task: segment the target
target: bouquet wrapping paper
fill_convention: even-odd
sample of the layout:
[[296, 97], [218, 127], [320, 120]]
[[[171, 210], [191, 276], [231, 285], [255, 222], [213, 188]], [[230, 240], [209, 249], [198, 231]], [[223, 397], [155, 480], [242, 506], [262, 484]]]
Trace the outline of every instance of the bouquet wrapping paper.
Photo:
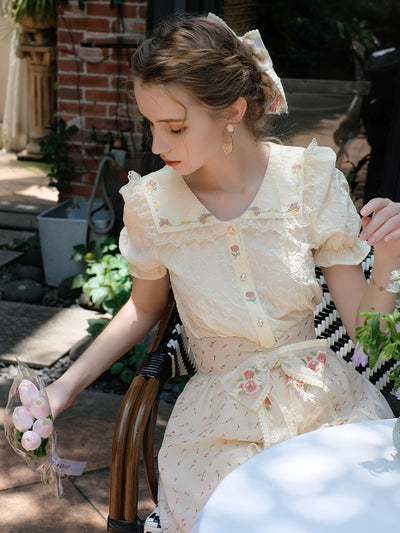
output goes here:
[[43, 380], [39, 377], [26, 365], [18, 361], [18, 372], [11, 386], [5, 412], [4, 426], [6, 439], [17, 454], [23, 457], [30, 468], [41, 476], [43, 486], [57, 496], [61, 496], [63, 491], [61, 480], [62, 475], [81, 475], [87, 462], [72, 461], [59, 458], [56, 451], [56, 433], [54, 427], [52, 415]]

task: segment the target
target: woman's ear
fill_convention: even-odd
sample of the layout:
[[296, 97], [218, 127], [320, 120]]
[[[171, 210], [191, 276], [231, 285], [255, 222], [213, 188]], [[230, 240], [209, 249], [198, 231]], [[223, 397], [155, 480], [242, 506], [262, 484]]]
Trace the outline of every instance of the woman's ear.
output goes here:
[[243, 118], [247, 109], [247, 102], [245, 98], [240, 97], [232, 104], [227, 109], [227, 118], [230, 123], [238, 124]]

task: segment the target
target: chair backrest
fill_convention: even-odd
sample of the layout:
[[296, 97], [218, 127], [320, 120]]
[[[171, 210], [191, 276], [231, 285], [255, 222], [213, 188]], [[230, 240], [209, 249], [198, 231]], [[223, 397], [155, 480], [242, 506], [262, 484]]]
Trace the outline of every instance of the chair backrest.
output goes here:
[[[175, 305], [173, 303], [167, 324], [163, 331], [162, 337], [155, 352], [150, 353], [149, 364], [145, 361], [138, 373], [146, 377], [163, 376], [164, 380], [174, 377], [193, 373], [195, 369], [195, 362], [189, 346], [187, 337]], [[320, 268], [317, 266], [315, 270], [317, 279], [322, 286], [323, 297], [314, 314], [315, 329], [317, 338], [324, 338], [328, 340], [329, 347], [350, 363], [354, 364], [351, 360], [354, 350], [354, 344], [347, 333], [335, 306]], [[378, 361], [374, 368], [357, 367], [358, 370], [380, 390], [384, 392], [391, 392], [394, 384], [387, 374], [399, 363], [395, 361], [388, 361], [382, 362]], [[373, 248], [361, 264], [367, 280], [369, 280], [373, 264]], [[163, 364], [163, 369], [160, 373], [159, 366]], [[168, 355], [167, 361], [164, 354]]]

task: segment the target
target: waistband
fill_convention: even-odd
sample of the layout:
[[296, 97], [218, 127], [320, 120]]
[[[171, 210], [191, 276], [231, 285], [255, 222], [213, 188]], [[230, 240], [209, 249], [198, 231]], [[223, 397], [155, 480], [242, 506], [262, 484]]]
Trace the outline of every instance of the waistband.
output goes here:
[[262, 358], [266, 360], [271, 369], [277, 360], [284, 354], [288, 355], [293, 353], [295, 345], [298, 348], [302, 347], [301, 352], [304, 348], [321, 347], [327, 347], [327, 341], [315, 340], [315, 332], [313, 315], [310, 316], [291, 327], [280, 337], [276, 343], [269, 347], [260, 346], [260, 345], [247, 339], [239, 337], [210, 337], [190, 340], [190, 345], [197, 364], [197, 371], [201, 373], [208, 373], [223, 374], [236, 368], [246, 361], [255, 357], [258, 358], [262, 353]]

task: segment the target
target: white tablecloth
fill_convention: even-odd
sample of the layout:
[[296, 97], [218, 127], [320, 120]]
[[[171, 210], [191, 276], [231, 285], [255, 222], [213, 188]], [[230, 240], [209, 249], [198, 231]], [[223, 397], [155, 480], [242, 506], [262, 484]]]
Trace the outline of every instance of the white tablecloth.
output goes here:
[[258, 454], [237, 468], [222, 481], [203, 509], [190, 533], [385, 533], [400, 531], [400, 456], [394, 448], [392, 437], [394, 419], [365, 422], [322, 429], [287, 440]]

